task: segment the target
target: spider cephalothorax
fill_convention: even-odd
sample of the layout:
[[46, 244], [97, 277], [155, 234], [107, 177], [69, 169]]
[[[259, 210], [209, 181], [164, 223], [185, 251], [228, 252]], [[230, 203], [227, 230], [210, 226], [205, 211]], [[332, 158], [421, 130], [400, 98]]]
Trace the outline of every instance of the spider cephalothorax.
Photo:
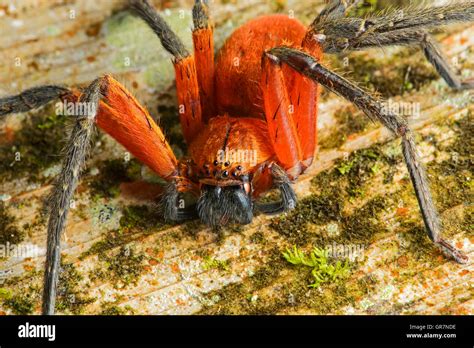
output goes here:
[[[277, 204], [253, 204], [256, 199], [270, 188], [278, 181], [288, 181], [288, 185], [281, 185], [294, 197], [287, 175], [278, 165], [275, 161], [276, 156], [268, 140], [268, 133], [265, 122], [261, 119], [249, 118], [234, 118], [226, 115], [211, 118], [206, 126], [191, 142], [189, 148], [190, 159], [186, 159], [179, 162], [178, 169], [173, 182], [168, 187], [162, 197], [162, 205], [165, 217], [170, 220], [181, 220], [198, 217], [206, 224], [215, 227], [223, 226], [230, 222], [245, 224], [252, 222], [254, 208], [266, 212], [276, 212], [290, 208], [294, 203], [281, 202]], [[187, 205], [179, 195], [186, 192], [191, 193], [198, 202]]]
[[[214, 61], [213, 27], [210, 23], [207, 1], [196, 0], [193, 10], [193, 29], [194, 54], [190, 53], [153, 7], [147, 1], [131, 0], [130, 7], [156, 33], [165, 49], [173, 55], [181, 126], [188, 148], [188, 158], [178, 161], [161, 130], [147, 112], [127, 90], [109, 75], [99, 78], [81, 93], [56, 86], [46, 86], [30, 89], [19, 95], [0, 99], [0, 115], [30, 110], [58, 98], [92, 104], [88, 114], [78, 116], [70, 137], [62, 170], [56, 182], [48, 226], [48, 235], [43, 312], [53, 314], [60, 256], [59, 240], [90, 140], [94, 123], [118, 141], [130, 152], [168, 182], [162, 201], [165, 218], [177, 221], [198, 217], [205, 223], [214, 227], [233, 222], [244, 224], [251, 222], [255, 210], [270, 214], [295, 208], [296, 198], [290, 184], [312, 163], [316, 148], [317, 104], [320, 84], [352, 102], [369, 117], [380, 122], [401, 139], [405, 162], [414, 187], [428, 235], [445, 253], [461, 263], [467, 262], [468, 257], [441, 237], [441, 225], [429, 188], [425, 172], [418, 158], [414, 138], [406, 119], [383, 107], [383, 102], [327, 68], [321, 62], [322, 54], [390, 45], [419, 45], [428, 59], [451, 88], [459, 89], [474, 88], [473, 81], [461, 81], [453, 72], [427, 30], [436, 26], [474, 19], [474, 5], [473, 1], [449, 4], [443, 7], [416, 8], [402, 15], [396, 11], [366, 19], [346, 17], [348, 8], [359, 1], [332, 0], [307, 28], [297, 20], [284, 15], [262, 16], [237, 29], [227, 40]], [[257, 199], [271, 188], [278, 188], [281, 198], [275, 202], [260, 204]], [[186, 193], [194, 196], [196, 202], [188, 204], [181, 197]]]

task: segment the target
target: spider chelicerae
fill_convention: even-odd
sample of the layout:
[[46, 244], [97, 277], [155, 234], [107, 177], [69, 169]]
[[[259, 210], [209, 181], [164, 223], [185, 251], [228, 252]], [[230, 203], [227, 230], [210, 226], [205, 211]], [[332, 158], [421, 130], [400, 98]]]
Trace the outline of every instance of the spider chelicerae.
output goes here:
[[[474, 81], [462, 81], [453, 72], [430, 33], [430, 29], [456, 22], [474, 20], [474, 5], [472, 1], [453, 3], [439, 7], [421, 7], [403, 11], [393, 11], [367, 18], [348, 17], [347, 12], [358, 0], [331, 0], [308, 28], [297, 20], [284, 15], [269, 15], [254, 19], [236, 30], [228, 39], [215, 58], [212, 27], [207, 1], [196, 0], [193, 10], [193, 31], [194, 53], [189, 52], [160, 15], [147, 1], [131, 0], [128, 7], [155, 32], [164, 48], [173, 56], [181, 126], [188, 148], [188, 157], [177, 161], [162, 131], [148, 113], [122, 85], [109, 75], [98, 78], [82, 91], [54, 85], [36, 87], [14, 96], [0, 98], [0, 115], [23, 112], [42, 106], [56, 99], [71, 103], [88, 105], [87, 112], [77, 115], [65, 151], [62, 169], [56, 180], [49, 215], [46, 266], [44, 279], [43, 314], [54, 313], [60, 254], [60, 237], [65, 225], [69, 208], [90, 144], [95, 123], [114, 138], [143, 163], [168, 182], [161, 200], [162, 212], [166, 219], [177, 221], [198, 218], [214, 228], [232, 222], [249, 224], [256, 210], [270, 215], [295, 208], [296, 196], [291, 185], [313, 162], [316, 145], [318, 97], [321, 85], [353, 103], [374, 121], [379, 121], [401, 140], [404, 157], [430, 240], [461, 264], [467, 262], [467, 256], [441, 237], [441, 225], [429, 188], [425, 171], [419, 160], [412, 131], [403, 117], [383, 107], [383, 101], [327, 68], [321, 61], [322, 55], [394, 45], [417, 45], [450, 87], [458, 90], [474, 88]], [[277, 188], [282, 196], [277, 202], [261, 203], [257, 199], [271, 188]], [[236, 152], [245, 151], [252, 153], [251, 160], [222, 155], [228, 150]], [[196, 197], [195, 204], [183, 206], [180, 198], [185, 192]], [[237, 57], [239, 65], [233, 64]]]

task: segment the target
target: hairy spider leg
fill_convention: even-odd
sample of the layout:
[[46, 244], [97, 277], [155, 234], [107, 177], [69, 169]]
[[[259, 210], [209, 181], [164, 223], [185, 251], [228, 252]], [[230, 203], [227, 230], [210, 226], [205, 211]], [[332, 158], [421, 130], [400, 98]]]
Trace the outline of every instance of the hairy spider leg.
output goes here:
[[192, 11], [193, 15], [194, 30], [192, 34], [193, 38], [194, 52], [200, 95], [202, 115], [202, 122], [207, 123], [211, 117], [215, 116], [214, 83], [214, 73], [215, 69], [214, 62], [214, 50], [213, 27], [209, 17], [209, 8], [205, 0], [196, 0]]
[[61, 86], [48, 85], [28, 89], [17, 95], [0, 98], [0, 116], [4, 116], [11, 113], [27, 112], [28, 111], [47, 104], [52, 101], [70, 94], [70, 90]]
[[103, 98], [100, 103], [100, 106], [96, 121], [97, 125], [121, 144], [137, 158], [164, 179], [170, 181], [177, 173], [177, 160], [162, 131], [145, 108], [141, 106], [137, 100], [118, 82], [110, 76], [107, 75], [102, 78], [103, 89], [102, 87]]
[[200, 99], [200, 95], [195, 62], [193, 56], [190, 56], [174, 63], [176, 82], [176, 87], [178, 99], [178, 107], [181, 126], [184, 138], [188, 146], [201, 130], [203, 125]]
[[[279, 162], [293, 181], [312, 163], [317, 143], [317, 105], [319, 93], [319, 86], [310, 79], [296, 71], [287, 65], [281, 65], [272, 59], [271, 55], [264, 53], [262, 60], [262, 78], [261, 82], [263, 94], [265, 115], [269, 131], [269, 135]], [[310, 35], [306, 35], [301, 44], [303, 50], [309, 54], [313, 54], [319, 59], [322, 55], [322, 49], [318, 42]]]
[[262, 75], [261, 84], [263, 95], [265, 115], [270, 139], [279, 163], [292, 179], [296, 179], [302, 171], [302, 152], [296, 129], [291, 114], [290, 98], [286, 87], [284, 74], [281, 65], [270, 55], [264, 54], [262, 61]]
[[[317, 144], [317, 125], [318, 101], [320, 90], [320, 86], [305, 76], [292, 69], [287, 65], [282, 65], [283, 75], [292, 76], [292, 86], [287, 86], [290, 103], [290, 108], [294, 125], [301, 148], [302, 155], [301, 162], [302, 168], [301, 173], [312, 164]], [[320, 60], [323, 54], [321, 46], [318, 41], [317, 36], [310, 32], [308, 32], [301, 45], [304, 51]]]
[[201, 104], [197, 71], [194, 56], [190, 54], [176, 34], [171, 29], [166, 22], [149, 2], [144, 0], [130, 0], [130, 7], [138, 16], [146, 22], [159, 38], [162, 45], [168, 52], [174, 56], [173, 62], [175, 71], [179, 116], [184, 138], [188, 146], [201, 129], [203, 125]]
[[431, 195], [425, 170], [419, 158], [412, 132], [409, 128], [406, 120], [402, 117], [395, 113], [387, 112], [383, 106], [382, 101], [372, 96], [354, 84], [326, 68], [315, 58], [300, 50], [287, 47], [272, 48], [269, 53], [275, 62], [280, 61], [287, 64], [297, 71], [353, 103], [370, 118], [379, 121], [396, 135], [402, 138], [402, 148], [405, 161], [415, 192], [429, 237], [444, 252], [460, 263], [467, 263], [469, 259], [464, 253], [442, 238], [439, 217]]
[[52, 315], [55, 311], [56, 294], [59, 277], [59, 268], [61, 257], [61, 244], [60, 246], [61, 235], [64, 230], [73, 195], [78, 183], [81, 170], [83, 166], [89, 150], [102, 86], [102, 79], [96, 79], [84, 91], [79, 98], [79, 102], [92, 105], [87, 115], [77, 115], [76, 121], [72, 130], [65, 148], [65, 153], [60, 174], [56, 177], [52, 193], [50, 198], [49, 215], [47, 231], [47, 246], [44, 279], [42, 313], [46, 315]]
[[382, 15], [366, 18], [344, 17], [341, 7], [340, 0], [335, 0], [328, 7], [327, 14], [323, 11], [310, 26], [310, 30], [316, 33], [322, 33], [327, 37], [323, 46], [325, 53], [334, 53], [353, 50], [361, 50], [373, 47], [381, 47], [395, 45], [420, 45], [427, 59], [451, 88], [459, 90], [474, 88], [474, 78], [463, 81], [458, 77], [448, 63], [446, 58], [431, 35], [426, 30], [457, 22], [468, 22], [474, 20], [474, 2], [470, 1], [448, 4], [444, 6], [432, 7], [414, 7], [404, 13], [397, 11], [391, 11]]
[[474, 89], [474, 79], [471, 79], [463, 81], [458, 77], [448, 63], [446, 58], [440, 49], [436, 41], [430, 34], [424, 33], [423, 39], [421, 41], [421, 46], [426, 57], [430, 63], [434, 66], [438, 73], [446, 82], [451, 88], [460, 90], [467, 89]]

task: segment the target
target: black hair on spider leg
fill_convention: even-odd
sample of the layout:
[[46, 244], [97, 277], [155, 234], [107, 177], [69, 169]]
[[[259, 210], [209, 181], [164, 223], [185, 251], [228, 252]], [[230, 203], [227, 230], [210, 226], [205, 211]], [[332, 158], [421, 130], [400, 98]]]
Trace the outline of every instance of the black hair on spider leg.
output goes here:
[[162, 194], [159, 201], [158, 206], [161, 213], [164, 217], [166, 221], [173, 222], [181, 222], [198, 218], [198, 215], [196, 209], [196, 205], [194, 204], [188, 207], [180, 208], [180, 195], [176, 185], [174, 182], [173, 182], [166, 185], [165, 189]]
[[207, 0], [196, 0], [192, 11], [193, 15], [193, 20], [194, 28], [195, 30], [204, 29], [208, 27], [209, 25], [209, 10], [207, 2]]
[[175, 57], [176, 60], [178, 61], [189, 56], [190, 54], [178, 36], [174, 33], [166, 22], [149, 2], [144, 0], [129, 0], [130, 9], [138, 16], [146, 22], [159, 38], [164, 48]]
[[256, 209], [261, 212], [268, 215], [272, 215], [281, 213], [295, 208], [297, 200], [296, 195], [291, 185], [291, 182], [285, 171], [279, 166], [274, 163], [271, 168], [271, 172], [274, 186], [280, 191], [281, 199], [278, 201], [266, 203], [256, 203]]
[[0, 116], [6, 115], [10, 113], [14, 113], [25, 112], [39, 107], [45, 105], [61, 96], [71, 93], [67, 88], [59, 86], [49, 85], [47, 86], [36, 87], [23, 91], [21, 94], [0, 98]]
[[297, 49], [285, 47], [270, 49], [269, 53], [280, 61], [284, 62], [297, 71], [324, 86], [329, 90], [352, 102], [370, 118], [379, 121], [396, 135], [402, 138], [402, 150], [424, 221], [429, 238], [446, 253], [460, 263], [466, 263], [469, 259], [464, 253], [458, 250], [441, 237], [441, 229], [437, 211], [432, 198], [425, 170], [416, 151], [416, 145], [406, 119], [394, 112], [385, 110], [382, 100], [366, 92], [350, 81], [327, 69], [314, 58]]
[[98, 78], [91, 83], [84, 91], [80, 98], [79, 102], [90, 103], [94, 106], [94, 110], [88, 115], [83, 115], [76, 118], [74, 126], [69, 137], [69, 140], [65, 148], [65, 153], [61, 171], [55, 181], [54, 187], [51, 196], [50, 214], [48, 222], [47, 244], [42, 311], [44, 315], [54, 314], [55, 309], [57, 285], [59, 278], [59, 268], [61, 256], [60, 239], [65, 226], [70, 205], [72, 199], [79, 180], [80, 173], [89, 150], [94, 127], [94, 123], [101, 95], [101, 88], [104, 83], [104, 79]]

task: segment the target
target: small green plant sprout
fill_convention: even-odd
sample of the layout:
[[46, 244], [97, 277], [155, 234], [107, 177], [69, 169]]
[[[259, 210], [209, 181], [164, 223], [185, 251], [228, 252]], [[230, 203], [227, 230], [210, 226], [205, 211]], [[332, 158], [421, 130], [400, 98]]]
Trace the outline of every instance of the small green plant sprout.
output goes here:
[[204, 257], [203, 269], [206, 270], [215, 269], [219, 269], [224, 271], [228, 271], [230, 268], [227, 260], [218, 260], [213, 257], [207, 256]]
[[337, 167], [338, 172], [342, 175], [349, 173], [353, 166], [355, 161], [353, 160], [349, 161], [346, 161], [342, 163], [339, 167]]
[[349, 260], [332, 262], [329, 257], [329, 250], [314, 247], [312, 251], [307, 255], [295, 246], [291, 249], [287, 248], [285, 252], [282, 253], [283, 257], [290, 263], [294, 265], [301, 265], [312, 268], [311, 273], [315, 281], [307, 286], [317, 288], [323, 283], [331, 282], [335, 282], [348, 276], [350, 268], [348, 261]]

